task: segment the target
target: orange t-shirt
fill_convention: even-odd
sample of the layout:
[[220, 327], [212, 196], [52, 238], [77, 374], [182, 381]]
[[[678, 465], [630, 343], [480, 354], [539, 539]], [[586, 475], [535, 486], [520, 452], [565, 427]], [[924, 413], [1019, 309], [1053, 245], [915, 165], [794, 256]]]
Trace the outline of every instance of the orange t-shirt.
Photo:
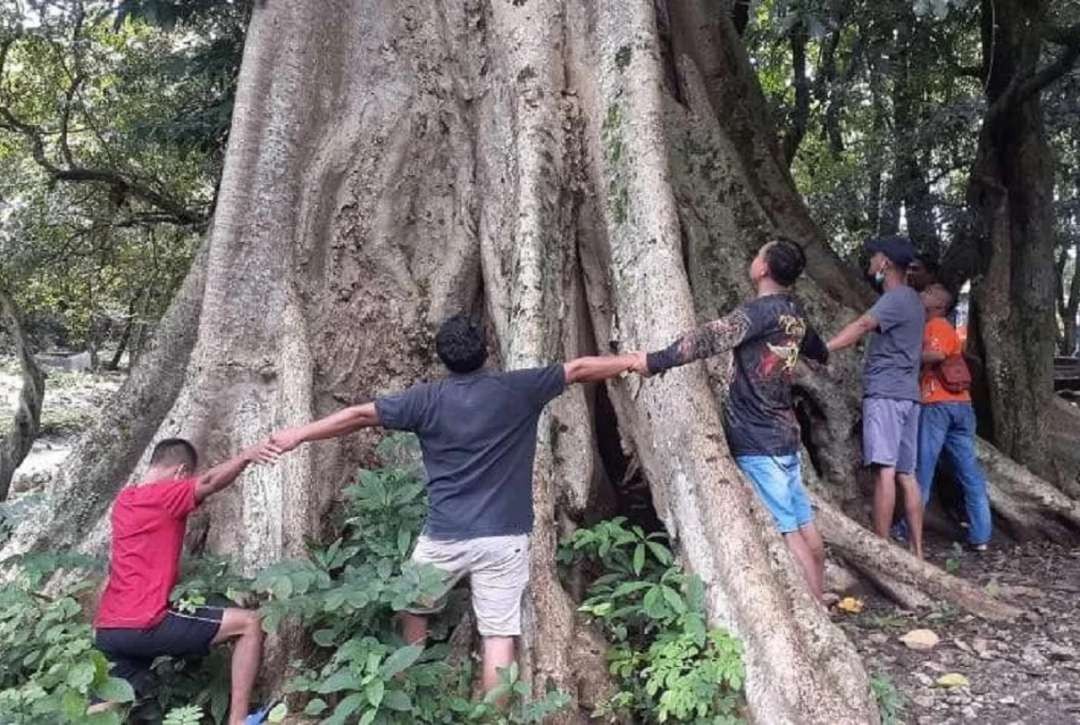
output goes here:
[[[944, 318], [934, 318], [927, 321], [924, 329], [923, 350], [943, 353], [947, 355], [962, 354], [963, 346], [953, 326]], [[923, 404], [950, 402], [971, 402], [970, 392], [966, 391], [955, 393], [946, 390], [942, 385], [936, 373], [937, 365], [924, 365], [921, 370], [920, 387]]]

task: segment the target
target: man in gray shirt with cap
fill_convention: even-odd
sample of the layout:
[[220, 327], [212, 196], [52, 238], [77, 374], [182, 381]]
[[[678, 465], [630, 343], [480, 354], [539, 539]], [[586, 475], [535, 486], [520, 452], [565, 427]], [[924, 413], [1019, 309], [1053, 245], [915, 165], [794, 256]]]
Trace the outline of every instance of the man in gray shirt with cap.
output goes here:
[[916, 254], [911, 241], [903, 236], [892, 235], [870, 240], [866, 246], [871, 255], [868, 272], [884, 294], [872, 308], [838, 333], [827, 345], [830, 352], [851, 346], [867, 334], [871, 336], [864, 364], [863, 383], [863, 455], [865, 464], [872, 467], [874, 476], [873, 527], [877, 535], [887, 538], [894, 513], [897, 483], [903, 492], [906, 517], [914, 554], [922, 559], [922, 507], [920, 490], [915, 477], [920, 396], [919, 377], [925, 312], [917, 292], [905, 284], [905, 274]]

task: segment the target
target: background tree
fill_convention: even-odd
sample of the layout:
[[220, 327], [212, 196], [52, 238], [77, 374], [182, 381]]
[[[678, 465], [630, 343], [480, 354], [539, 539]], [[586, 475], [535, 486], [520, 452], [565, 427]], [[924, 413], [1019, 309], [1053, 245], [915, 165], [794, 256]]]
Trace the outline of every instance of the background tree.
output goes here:
[[[249, 4], [244, 2], [126, 2], [119, 5], [102, 1], [27, 2], [19, 0], [0, 10], [0, 273], [30, 322], [49, 320], [63, 343], [94, 348], [107, 333], [138, 350], [143, 326], [159, 318], [186, 273], [197, 244], [208, 223], [221, 166]], [[120, 347], [110, 364], [119, 363]]]

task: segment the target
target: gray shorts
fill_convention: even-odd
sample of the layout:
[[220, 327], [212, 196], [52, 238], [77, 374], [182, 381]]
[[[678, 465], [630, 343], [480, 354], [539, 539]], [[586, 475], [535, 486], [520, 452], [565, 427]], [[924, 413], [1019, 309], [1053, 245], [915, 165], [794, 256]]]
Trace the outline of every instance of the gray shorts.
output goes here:
[[[477, 628], [481, 636], [517, 636], [521, 634], [521, 607], [522, 597], [529, 579], [529, 543], [527, 534], [455, 540], [436, 540], [420, 535], [411, 560], [420, 564], [430, 564], [443, 571], [448, 590], [464, 577], [469, 577], [474, 612], [477, 620]], [[412, 613], [424, 615], [439, 612], [446, 606], [446, 596], [437, 600], [420, 602], [406, 610]]]
[[894, 467], [898, 473], [913, 474], [916, 466], [920, 404], [915, 401], [889, 398], [864, 398], [862, 403], [863, 421], [863, 454], [864, 464]]

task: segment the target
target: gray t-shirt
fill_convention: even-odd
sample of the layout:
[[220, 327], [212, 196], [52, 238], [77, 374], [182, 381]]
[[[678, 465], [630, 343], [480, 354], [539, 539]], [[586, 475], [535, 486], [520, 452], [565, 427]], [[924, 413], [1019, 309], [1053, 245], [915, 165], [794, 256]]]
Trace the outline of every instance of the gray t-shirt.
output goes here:
[[921, 363], [922, 340], [925, 323], [925, 311], [918, 294], [915, 290], [905, 285], [886, 292], [868, 312], [879, 322], [878, 332], [872, 333], [864, 365], [863, 382], [863, 396], [867, 398], [887, 398], [920, 401], [920, 394], [918, 377]]
[[427, 473], [430, 508], [424, 533], [435, 540], [462, 539], [530, 533], [533, 525], [532, 482], [538, 419], [543, 407], [565, 390], [564, 365], [558, 364], [550, 367], [503, 372], [484, 370], [417, 385], [399, 393], [376, 399], [375, 404], [382, 427], [413, 432], [418, 436]]

